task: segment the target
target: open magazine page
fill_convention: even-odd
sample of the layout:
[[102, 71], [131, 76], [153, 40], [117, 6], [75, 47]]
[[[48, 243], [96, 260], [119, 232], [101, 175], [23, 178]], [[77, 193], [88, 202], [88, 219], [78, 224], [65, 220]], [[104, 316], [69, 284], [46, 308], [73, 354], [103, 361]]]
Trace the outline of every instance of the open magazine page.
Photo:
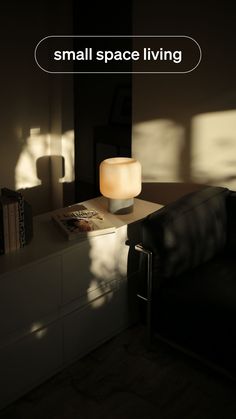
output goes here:
[[85, 207], [81, 205], [75, 205], [72, 207], [64, 208], [60, 210], [53, 213], [52, 218], [66, 235], [69, 240], [75, 238], [97, 235], [111, 233], [115, 231], [115, 227], [107, 220], [103, 214], [95, 210], [89, 210]]

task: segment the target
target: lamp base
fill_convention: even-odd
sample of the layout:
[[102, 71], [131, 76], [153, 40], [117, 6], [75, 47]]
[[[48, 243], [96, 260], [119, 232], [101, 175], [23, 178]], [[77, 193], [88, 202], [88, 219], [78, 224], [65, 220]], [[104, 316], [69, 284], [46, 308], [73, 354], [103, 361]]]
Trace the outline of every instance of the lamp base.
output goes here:
[[132, 198], [130, 199], [108, 199], [108, 210], [110, 213], [117, 214], [125, 214], [132, 213], [133, 211], [134, 199]]

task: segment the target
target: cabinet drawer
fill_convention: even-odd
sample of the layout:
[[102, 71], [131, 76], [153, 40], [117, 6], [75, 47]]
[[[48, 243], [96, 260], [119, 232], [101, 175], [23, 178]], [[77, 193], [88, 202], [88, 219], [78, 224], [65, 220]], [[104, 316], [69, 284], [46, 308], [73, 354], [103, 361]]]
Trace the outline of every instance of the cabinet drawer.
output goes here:
[[125, 281], [118, 291], [107, 293], [84, 308], [68, 316], [64, 320], [64, 346], [65, 362], [69, 362], [74, 359], [82, 356], [90, 351], [117, 332], [127, 327], [129, 321], [127, 297], [127, 287]]
[[89, 241], [86, 240], [72, 250], [65, 253], [62, 257], [63, 283], [63, 289], [62, 296], [64, 304], [86, 294], [88, 290], [91, 280], [92, 276], [90, 270], [89, 245]]
[[97, 288], [106, 286], [109, 282], [119, 276], [117, 272], [117, 259], [116, 255], [117, 251], [117, 233], [94, 237], [90, 240], [86, 240], [82, 242], [72, 250], [68, 251], [62, 256], [63, 282], [63, 304], [86, 295]]
[[28, 391], [45, 379], [49, 377], [62, 366], [62, 328], [61, 324], [56, 324], [34, 333], [18, 342], [13, 345], [0, 348], [0, 409]]
[[54, 257], [36, 264], [33, 264], [23, 269], [5, 275], [0, 278], [0, 340], [5, 337], [22, 329], [34, 330], [36, 325], [45, 317], [54, 312], [58, 309], [60, 302], [60, 287], [61, 283], [60, 279], [61, 273], [60, 262], [59, 258]]

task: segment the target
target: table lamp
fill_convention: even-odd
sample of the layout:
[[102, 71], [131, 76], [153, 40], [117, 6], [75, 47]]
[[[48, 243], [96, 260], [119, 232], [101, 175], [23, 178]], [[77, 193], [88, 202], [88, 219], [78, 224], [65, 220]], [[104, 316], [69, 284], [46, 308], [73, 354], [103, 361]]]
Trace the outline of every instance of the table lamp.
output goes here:
[[132, 212], [133, 208], [134, 197], [138, 195], [141, 191], [141, 164], [135, 158], [119, 157], [107, 159], [101, 162], [99, 171], [100, 191], [102, 195], [108, 198], [108, 208], [109, 212], [117, 214], [126, 214]]

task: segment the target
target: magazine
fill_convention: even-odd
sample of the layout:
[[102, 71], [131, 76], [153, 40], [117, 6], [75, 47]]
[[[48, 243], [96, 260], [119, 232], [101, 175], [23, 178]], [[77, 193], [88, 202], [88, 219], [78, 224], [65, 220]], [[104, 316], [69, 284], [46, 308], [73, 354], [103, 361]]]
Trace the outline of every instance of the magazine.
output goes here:
[[60, 209], [53, 212], [52, 218], [56, 223], [67, 238], [69, 240], [82, 237], [91, 236], [101, 235], [115, 232], [115, 228], [105, 217], [102, 213], [97, 211], [93, 209], [89, 209], [82, 205], [77, 204], [72, 206]]

